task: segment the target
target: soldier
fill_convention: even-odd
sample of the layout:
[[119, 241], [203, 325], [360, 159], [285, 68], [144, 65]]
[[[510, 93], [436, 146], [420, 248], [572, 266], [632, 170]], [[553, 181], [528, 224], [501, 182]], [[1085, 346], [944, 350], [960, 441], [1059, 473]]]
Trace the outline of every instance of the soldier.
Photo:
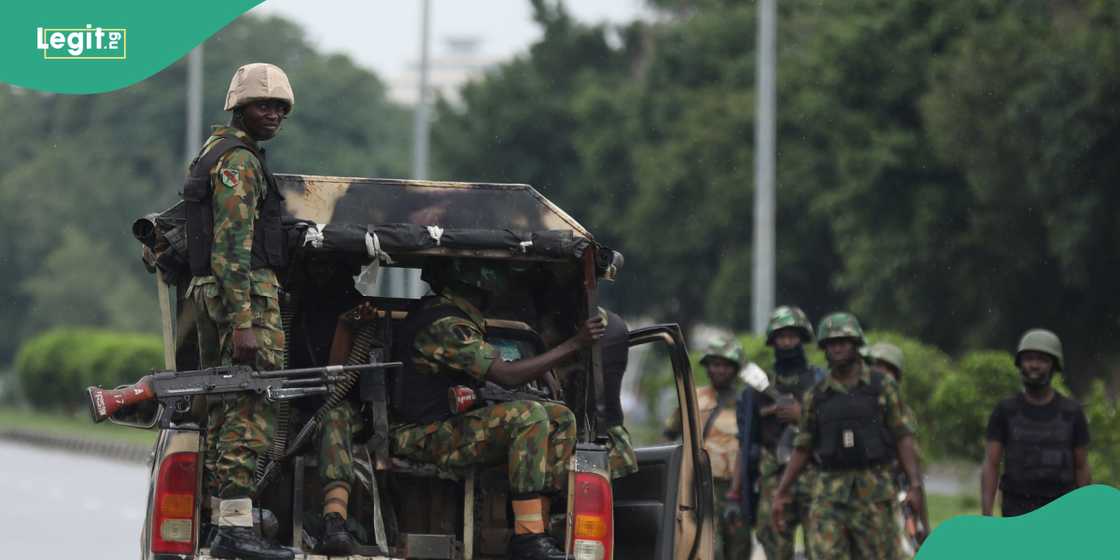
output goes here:
[[[901, 387], [904, 364], [904, 354], [900, 348], [890, 343], [881, 342], [873, 345], [867, 349], [867, 356], [871, 370], [892, 377]], [[902, 517], [903, 552], [909, 556], [913, 556], [928, 534], [929, 523], [928, 518], [928, 507], [924, 507], [921, 511], [911, 511]], [[900, 465], [896, 465], [895, 477], [900, 489], [905, 492], [909, 487], [909, 480]], [[916, 418], [909, 406], [903, 402], [903, 411], [916, 428]], [[920, 449], [915, 441], [914, 450], [920, 467], [922, 462]], [[926, 500], [922, 499], [923, 507], [927, 504]]]
[[[726, 340], [720, 339], [711, 344], [699, 363], [706, 368], [711, 384], [697, 389], [697, 405], [704, 447], [709, 456], [717, 500], [721, 503], [716, 536], [716, 560], [730, 560], [750, 557], [752, 545], [749, 526], [743, 517], [738, 496], [730, 492], [739, 451], [736, 405], [739, 389], [736, 383], [737, 374], [744, 362], [744, 351], [735, 339]], [[668, 420], [665, 431], [667, 437], [675, 439], [681, 436], [681, 413], [678, 409]]]
[[[233, 363], [248, 364], [264, 370], [282, 367], [284, 342], [280, 319], [276, 270], [286, 264], [281, 226], [282, 198], [267, 167], [260, 143], [274, 137], [294, 105], [294, 95], [284, 72], [273, 64], [255, 63], [240, 67], [231, 80], [224, 109], [233, 113], [229, 126], [216, 126], [193, 163], [183, 193], [192, 279], [186, 294], [195, 304], [200, 353], [204, 366]], [[207, 471], [211, 474], [206, 486], [215, 499], [217, 530], [211, 545], [212, 556], [275, 560], [293, 558], [293, 552], [264, 540], [252, 529], [252, 508], [257, 460], [268, 449], [273, 431], [273, 412], [261, 396], [246, 394], [212, 406], [209, 413]]]
[[[1018, 346], [1015, 362], [1019, 369], [1024, 387], [1023, 391], [1000, 402], [991, 414], [988, 424], [986, 454], [982, 469], [982, 515], [992, 516], [997, 477], [1002, 495], [1002, 516], [1009, 517], [1025, 514], [1043, 506], [1071, 490], [1091, 483], [1091, 474], [1087, 456], [1089, 437], [1087, 420], [1080, 404], [1076, 401], [1059, 394], [1050, 386], [1054, 373], [1063, 369], [1063, 354], [1060, 340], [1052, 331], [1032, 328], [1023, 335]], [[1003, 464], [1003, 472], [1000, 478], [1001, 460]]]
[[[892, 560], [897, 557], [897, 533], [894, 514], [894, 484], [891, 465], [897, 455], [912, 482], [921, 480], [913, 447], [913, 427], [903, 411], [900, 392], [894, 380], [880, 373], [868, 371], [858, 352], [864, 341], [862, 329], [854, 316], [847, 313], [835, 313], [824, 318], [818, 328], [817, 342], [825, 351], [830, 370], [827, 378], [812, 389], [805, 399], [794, 452], [774, 494], [771, 521], [780, 532], [786, 526], [785, 510], [793, 500], [792, 491], [801, 473], [812, 458], [820, 465], [813, 486], [808, 530], [810, 551], [817, 560], [858, 558]], [[911, 484], [906, 499], [916, 511], [922, 508], [921, 482]]]
[[511, 558], [532, 560], [565, 557], [562, 546], [545, 533], [549, 496], [560, 491], [567, 480], [567, 468], [576, 440], [576, 419], [563, 405], [533, 401], [511, 401], [454, 414], [448, 409], [448, 390], [456, 386], [476, 386], [487, 379], [506, 386], [518, 386], [537, 379], [555, 366], [592, 343], [604, 333], [602, 317], [595, 316], [582, 325], [577, 334], [539, 356], [508, 362], [500, 359], [500, 352], [484, 340], [485, 328], [480, 308], [486, 308], [489, 299], [502, 292], [503, 272], [481, 262], [455, 258], [450, 267], [426, 268], [424, 277], [438, 295], [424, 299], [411, 312], [395, 337], [395, 354], [405, 365], [394, 381], [392, 410], [398, 423], [391, 431], [391, 451], [396, 455], [453, 470], [479, 464], [508, 464], [515, 532], [510, 544]]
[[758, 427], [756, 438], [760, 448], [759, 460], [760, 490], [759, 517], [765, 521], [757, 530], [757, 536], [770, 560], [788, 560], [793, 558], [796, 526], [807, 524], [814, 471], [811, 464], [799, 479], [793, 491], [793, 500], [786, 512], [784, 530], [778, 533], [769, 522], [773, 496], [792, 451], [793, 440], [801, 414], [804, 395], [826, 375], [822, 369], [809, 365], [803, 345], [813, 340], [812, 326], [804, 312], [798, 307], [781, 306], [774, 310], [768, 323], [766, 334], [766, 344], [774, 349], [774, 393], [765, 394], [746, 394], [754, 403], [751, 423]]

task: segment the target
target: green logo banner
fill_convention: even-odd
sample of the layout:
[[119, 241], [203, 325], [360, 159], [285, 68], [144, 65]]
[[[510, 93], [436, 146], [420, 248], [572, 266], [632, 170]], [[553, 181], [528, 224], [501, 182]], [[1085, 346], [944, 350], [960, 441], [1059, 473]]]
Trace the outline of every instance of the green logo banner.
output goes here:
[[241, 14], [259, 4], [262, 0], [208, 0], [193, 2], [169, 2], [130, 0], [91, 2], [87, 0], [48, 0], [41, 2], [15, 2], [6, 7], [0, 25], [0, 48], [5, 54], [0, 70], [0, 82], [41, 91], [76, 94], [99, 93], [123, 88], [143, 80], [169, 66]]
[[920, 549], [917, 560], [942, 560], [972, 558], [1003, 558], [1051, 560], [1061, 558], [1097, 558], [1114, 557], [1116, 544], [1113, 540], [1116, 522], [1116, 512], [1120, 510], [1120, 490], [1106, 485], [1091, 485], [1069, 493], [1044, 507], [1025, 515], [1009, 518], [962, 516], [951, 519], [937, 528]]

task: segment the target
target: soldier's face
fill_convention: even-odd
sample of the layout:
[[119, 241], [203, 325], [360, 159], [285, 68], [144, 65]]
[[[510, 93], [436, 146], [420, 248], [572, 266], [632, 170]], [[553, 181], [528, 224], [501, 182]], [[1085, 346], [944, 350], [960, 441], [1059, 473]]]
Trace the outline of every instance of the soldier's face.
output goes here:
[[844, 366], [855, 362], [859, 357], [855, 340], [847, 338], [839, 338], [825, 341], [824, 346], [828, 363], [833, 366]]
[[241, 107], [242, 117], [242, 122], [246, 132], [255, 140], [262, 141], [272, 139], [278, 132], [282, 122], [286, 117], [289, 108], [287, 104], [277, 100], [263, 100], [249, 103]]
[[736, 371], [736, 367], [734, 363], [728, 360], [716, 358], [710, 358], [706, 364], [708, 374], [713, 386], [720, 387], [727, 386], [734, 378]]
[[1024, 351], [1018, 356], [1020, 371], [1027, 382], [1044, 383], [1053, 372], [1054, 366], [1054, 361], [1052, 357], [1044, 353], [1033, 351]]
[[773, 336], [773, 343], [776, 350], [790, 350], [795, 348], [801, 344], [801, 338], [797, 331], [791, 328], [784, 328], [775, 332]]

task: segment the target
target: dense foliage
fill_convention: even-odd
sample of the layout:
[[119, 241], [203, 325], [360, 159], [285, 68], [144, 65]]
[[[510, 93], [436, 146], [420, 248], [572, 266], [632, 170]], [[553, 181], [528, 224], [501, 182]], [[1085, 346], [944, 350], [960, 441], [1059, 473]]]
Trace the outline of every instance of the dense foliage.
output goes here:
[[[798, 303], [814, 317], [841, 307], [855, 311], [869, 326], [907, 333], [957, 354], [974, 347], [1009, 348], [1024, 329], [1046, 324], [1066, 340], [1071, 386], [1085, 391], [1092, 377], [1107, 375], [1116, 358], [1120, 293], [1101, 287], [1120, 273], [1112, 248], [1120, 240], [1117, 152], [1120, 147], [1120, 72], [1120, 1], [1100, 0], [1048, 3], [993, 0], [856, 0], [851, 2], [781, 1], [778, 26], [778, 301]], [[740, 328], [749, 327], [751, 257], [756, 3], [745, 0], [655, 1], [658, 17], [615, 29], [578, 23], [554, 0], [533, 0], [545, 36], [529, 52], [463, 89], [462, 105], [443, 104], [433, 139], [445, 177], [531, 182], [586, 223], [603, 241], [620, 247], [629, 259], [618, 288], [607, 293], [621, 311], [692, 323], [705, 322]]]

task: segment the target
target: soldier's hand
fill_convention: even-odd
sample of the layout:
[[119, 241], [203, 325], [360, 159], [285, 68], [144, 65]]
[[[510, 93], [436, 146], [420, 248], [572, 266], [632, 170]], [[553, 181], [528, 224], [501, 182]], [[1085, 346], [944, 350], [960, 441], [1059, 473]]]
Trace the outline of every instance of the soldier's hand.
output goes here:
[[800, 420], [801, 412], [801, 405], [795, 401], [791, 403], [778, 405], [776, 409], [776, 414], [781, 421], [788, 423], [795, 423]]
[[727, 501], [724, 505], [721, 517], [724, 523], [731, 526], [738, 527], [742, 525], [742, 516], [739, 504], [735, 501]]
[[360, 305], [342, 314], [339, 319], [348, 324], [354, 325], [370, 321], [376, 318], [376, 309], [371, 302], [365, 302]]
[[582, 346], [587, 346], [602, 337], [605, 332], [606, 327], [605, 322], [602, 317], [598, 315], [587, 320], [581, 327], [575, 336], [576, 342]]
[[258, 347], [257, 340], [252, 328], [234, 329], [232, 340], [232, 357], [235, 364], [254, 365]]
[[910, 506], [914, 512], [922, 512], [923, 510], [924, 494], [922, 486], [911, 486], [908, 490], [905, 500]]
[[771, 525], [774, 530], [778, 532], [784, 532], [786, 524], [784, 513], [786, 507], [791, 502], [792, 498], [788, 493], [783, 493], [775, 492], [772, 499], [771, 514]]

